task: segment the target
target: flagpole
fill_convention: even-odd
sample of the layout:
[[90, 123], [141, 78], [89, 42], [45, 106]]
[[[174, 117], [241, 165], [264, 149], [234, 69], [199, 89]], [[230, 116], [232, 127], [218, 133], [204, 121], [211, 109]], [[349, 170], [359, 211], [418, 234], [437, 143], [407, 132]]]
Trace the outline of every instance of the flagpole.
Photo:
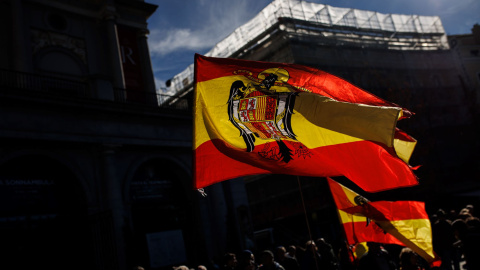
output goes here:
[[[353, 249], [354, 245], [351, 249], [350, 245], [351, 246], [348, 242], [346, 233], [344, 229], [342, 227], [341, 229], [342, 235], [344, 239], [344, 243], [347, 249], [347, 251], [351, 256], [350, 258], [349, 256], [350, 262], [353, 266], [357, 266], [356, 263], [356, 261], [355, 254]], [[340, 214], [337, 207], [336, 207], [336, 211], [338, 219], [340, 226], [342, 226], [342, 222]], [[330, 186], [330, 184], [329, 183], [329, 188], [331, 196], [331, 200], [332, 200], [335, 206], [336, 206], [336, 201], [335, 203], [334, 196], [334, 195]], [[333, 178], [327, 177], [327, 181], [328, 181]]]
[[[316, 246], [312, 236], [310, 227], [308, 219], [308, 217], [304, 200], [304, 198], [300, 181], [300, 178], [297, 174], [297, 180], [299, 187], [300, 194], [305, 217], [308, 233], [310, 241], [312, 241], [315, 246]], [[318, 262], [317, 261], [316, 250], [312, 251], [314, 252], [313, 255], [316, 267], [317, 270], [319, 270]], [[305, 251], [308, 252], [310, 251]]]

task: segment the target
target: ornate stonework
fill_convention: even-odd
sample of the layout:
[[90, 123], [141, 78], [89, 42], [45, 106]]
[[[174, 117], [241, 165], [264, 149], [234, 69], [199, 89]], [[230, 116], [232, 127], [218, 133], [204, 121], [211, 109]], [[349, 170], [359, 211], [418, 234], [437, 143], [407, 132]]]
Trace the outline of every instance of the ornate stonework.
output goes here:
[[86, 47], [84, 39], [77, 38], [62, 34], [41, 30], [35, 29], [31, 29], [32, 37], [32, 50], [33, 54], [35, 54], [42, 49], [53, 46], [58, 46], [69, 50], [76, 55], [86, 64]]

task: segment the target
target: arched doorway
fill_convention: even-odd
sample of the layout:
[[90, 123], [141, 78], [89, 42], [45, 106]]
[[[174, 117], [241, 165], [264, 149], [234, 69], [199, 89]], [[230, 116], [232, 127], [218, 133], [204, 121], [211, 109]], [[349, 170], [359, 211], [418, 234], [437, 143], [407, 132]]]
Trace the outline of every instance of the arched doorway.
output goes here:
[[91, 250], [86, 215], [86, 208], [85, 197], [74, 174], [63, 164], [49, 157], [37, 155], [32, 155], [14, 158], [0, 164], [0, 253], [3, 257], [0, 261], [0, 269], [86, 269], [92, 262]]
[[192, 208], [182, 183], [188, 176], [178, 165], [171, 161], [164, 159], [152, 159], [142, 164], [135, 172], [129, 187], [132, 216], [132, 234], [129, 244], [130, 253], [134, 264], [140, 264], [150, 269], [171, 269], [171, 266], [186, 263], [191, 255], [188, 250], [188, 241], [192, 233]]

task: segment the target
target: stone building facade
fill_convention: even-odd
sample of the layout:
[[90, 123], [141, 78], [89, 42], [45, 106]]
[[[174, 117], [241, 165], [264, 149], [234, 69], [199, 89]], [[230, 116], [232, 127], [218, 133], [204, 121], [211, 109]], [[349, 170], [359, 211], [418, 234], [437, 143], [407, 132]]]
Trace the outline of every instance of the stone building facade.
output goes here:
[[[211, 243], [207, 250], [206, 236], [211, 235], [216, 225], [213, 211], [208, 209], [207, 204], [216, 198], [215, 192], [210, 193], [209, 201], [205, 200], [192, 187], [191, 153], [192, 115], [188, 102], [165, 105], [165, 97], [156, 93], [147, 42], [147, 19], [158, 7], [143, 1], [107, 0], [58, 1], [28, 0], [23, 1], [1, 0], [0, 5], [0, 47], [2, 51], [0, 58], [0, 235], [0, 269], [129, 269], [135, 265], [141, 265], [149, 269], [161, 269], [187, 262], [206, 263], [207, 251], [216, 248]], [[224, 218], [218, 214], [218, 223], [222, 224]]]

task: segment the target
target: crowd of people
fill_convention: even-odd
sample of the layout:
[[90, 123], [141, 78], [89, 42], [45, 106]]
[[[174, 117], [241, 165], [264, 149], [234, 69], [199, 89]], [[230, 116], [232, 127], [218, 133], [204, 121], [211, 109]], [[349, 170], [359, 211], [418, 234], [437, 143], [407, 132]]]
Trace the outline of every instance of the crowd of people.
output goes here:
[[[264, 250], [256, 254], [249, 250], [244, 250], [238, 253], [226, 253], [219, 264], [212, 265], [217, 270], [319, 270], [317, 269], [331, 270], [338, 269], [339, 263], [331, 245], [327, 243], [324, 239], [321, 238], [316, 241], [308, 241], [304, 248], [294, 245], [286, 246], [279, 246], [272, 250]], [[199, 268], [206, 266], [200, 265], [195, 269], [189, 268], [185, 265], [181, 265], [173, 268], [173, 270], [207, 270]]]
[[[367, 252], [357, 259], [351, 249], [346, 246], [335, 251], [333, 247], [321, 237], [315, 241], [309, 240], [302, 246], [295, 245], [285, 246], [278, 246], [274, 249], [254, 253], [248, 249], [237, 253], [226, 253], [220, 261], [208, 266], [209, 270], [431, 270], [473, 270], [480, 269], [480, 219], [475, 216], [475, 211], [473, 205], [469, 205], [457, 212], [453, 210], [446, 212], [440, 208], [431, 218], [432, 234], [434, 251], [442, 261], [441, 266], [432, 266], [408, 247], [401, 247], [394, 245], [385, 245], [371, 242], [367, 243]], [[173, 267], [173, 270], [207, 270], [207, 266], [199, 265], [195, 268], [190, 268], [185, 265]], [[391, 246], [397, 247], [392, 250]]]
[[468, 205], [458, 212], [451, 210], [447, 213], [441, 208], [431, 217], [433, 242], [434, 250], [442, 260], [442, 264], [441, 269], [450, 270], [461, 270], [461, 262], [463, 262], [463, 269], [473, 270], [480, 269], [480, 220], [476, 215], [473, 205]]

